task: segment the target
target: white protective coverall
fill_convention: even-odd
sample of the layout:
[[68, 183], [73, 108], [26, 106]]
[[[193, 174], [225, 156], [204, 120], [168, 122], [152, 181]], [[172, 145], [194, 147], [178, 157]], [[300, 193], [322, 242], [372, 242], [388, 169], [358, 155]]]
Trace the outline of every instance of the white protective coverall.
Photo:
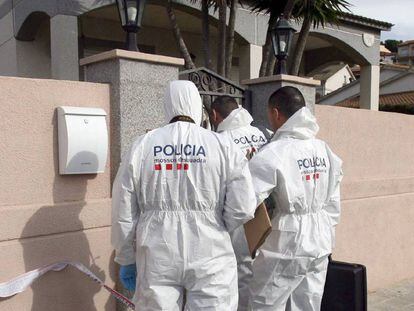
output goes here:
[[260, 148], [268, 142], [268, 138], [273, 134], [270, 131], [266, 130], [266, 133], [262, 132], [259, 128], [252, 126], [253, 119], [249, 112], [242, 107], [238, 107], [240, 108], [234, 110], [219, 124], [217, 128], [217, 132], [221, 134], [230, 138], [240, 149], [245, 155], [253, 153], [252, 154], [256, 153]]
[[[236, 310], [238, 301], [236, 261], [230, 238], [228, 233], [254, 217], [256, 202], [247, 160], [231, 141], [222, 139], [219, 135], [200, 127], [202, 103], [195, 85], [188, 81], [175, 81], [170, 83], [166, 91], [165, 112], [167, 122], [178, 116], [190, 116], [196, 123], [178, 121], [152, 131], [138, 138], [127, 155], [123, 160], [114, 184], [112, 222], [112, 242], [116, 252], [115, 261], [122, 265], [137, 263], [137, 281], [135, 297], [136, 310], [182, 310], [183, 291], [186, 290], [186, 310]], [[136, 238], [136, 251], [133, 245]]]
[[260, 152], [253, 157], [249, 164], [258, 203], [263, 202], [270, 194], [275, 202], [276, 208], [272, 222], [273, 230], [261, 248], [258, 256], [253, 264], [253, 279], [250, 285], [250, 309], [263, 311], [267, 310], [278, 311], [292, 310], [303, 311], [319, 310], [324, 289], [329, 255], [333, 249], [335, 237], [335, 227], [338, 223], [340, 214], [340, 196], [339, 185], [342, 178], [342, 162], [324, 142], [315, 138], [319, 128], [314, 117], [308, 108], [302, 108], [293, 115], [275, 134], [271, 142], [262, 148]]
[[[251, 125], [253, 118], [247, 110], [241, 107], [232, 111], [217, 127], [217, 132], [226, 137], [230, 138], [243, 153], [243, 154], [251, 156], [257, 152], [260, 148], [268, 142], [267, 135], [270, 135], [269, 131], [265, 134], [259, 129]], [[239, 297], [238, 311], [247, 310], [249, 293], [248, 288], [250, 282], [252, 278], [252, 261], [244, 231], [244, 227], [241, 226], [231, 233], [231, 237], [237, 260]]]

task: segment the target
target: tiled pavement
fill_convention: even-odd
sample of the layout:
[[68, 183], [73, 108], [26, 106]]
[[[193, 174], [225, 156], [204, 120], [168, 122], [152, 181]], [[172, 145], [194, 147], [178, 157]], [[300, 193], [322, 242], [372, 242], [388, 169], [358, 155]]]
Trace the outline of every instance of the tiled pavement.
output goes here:
[[379, 290], [368, 295], [368, 311], [414, 311], [414, 280], [410, 280], [397, 284], [391, 288], [383, 289]]

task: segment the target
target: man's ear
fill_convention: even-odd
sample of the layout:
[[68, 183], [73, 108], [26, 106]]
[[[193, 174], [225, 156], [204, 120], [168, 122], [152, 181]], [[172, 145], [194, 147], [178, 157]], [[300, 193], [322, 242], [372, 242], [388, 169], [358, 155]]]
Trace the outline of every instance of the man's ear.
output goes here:
[[213, 121], [216, 121], [217, 117], [217, 113], [215, 109], [211, 109], [211, 117]]
[[271, 112], [272, 116], [275, 120], [279, 119], [280, 115], [279, 110], [275, 107], [270, 106], [269, 108]]
[[212, 109], [210, 111], [210, 122], [213, 126], [213, 128], [215, 131], [218, 125], [218, 114], [216, 110]]

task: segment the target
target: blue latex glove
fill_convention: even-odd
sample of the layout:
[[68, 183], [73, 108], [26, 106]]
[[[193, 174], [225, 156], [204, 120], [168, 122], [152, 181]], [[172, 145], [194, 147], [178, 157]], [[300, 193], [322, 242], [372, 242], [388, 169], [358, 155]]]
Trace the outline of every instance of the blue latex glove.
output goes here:
[[135, 291], [136, 283], [136, 279], [137, 273], [136, 264], [130, 264], [132, 265], [121, 266], [120, 269], [119, 274], [122, 285], [128, 290], [131, 291]]

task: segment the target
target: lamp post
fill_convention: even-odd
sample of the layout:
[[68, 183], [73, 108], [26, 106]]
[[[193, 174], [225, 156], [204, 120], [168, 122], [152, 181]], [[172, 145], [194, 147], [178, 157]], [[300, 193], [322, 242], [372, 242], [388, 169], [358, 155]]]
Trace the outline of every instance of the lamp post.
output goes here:
[[117, 0], [118, 10], [122, 27], [127, 33], [126, 45], [126, 49], [132, 51], [138, 51], [136, 34], [141, 27], [144, 9], [147, 0]]
[[279, 19], [275, 26], [271, 31], [271, 35], [274, 53], [278, 61], [277, 63], [276, 74], [287, 74], [286, 65], [287, 58], [293, 35], [295, 33], [295, 29], [291, 26], [288, 20], [283, 17], [283, 14]]

